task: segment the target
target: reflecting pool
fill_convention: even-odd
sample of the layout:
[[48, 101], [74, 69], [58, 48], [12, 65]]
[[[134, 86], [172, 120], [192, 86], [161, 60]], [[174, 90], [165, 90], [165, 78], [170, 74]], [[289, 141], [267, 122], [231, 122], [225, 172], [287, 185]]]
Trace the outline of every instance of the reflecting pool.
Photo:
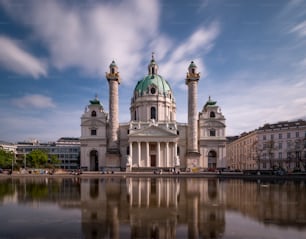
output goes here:
[[213, 238], [235, 239], [250, 238], [278, 238], [306, 239], [306, 180], [290, 181], [266, 181], [222, 180], [214, 178], [189, 178], [169, 177], [155, 178], [117, 177], [84, 178], [78, 177], [48, 178], [39, 177], [0, 179], [0, 238], [92, 238]]

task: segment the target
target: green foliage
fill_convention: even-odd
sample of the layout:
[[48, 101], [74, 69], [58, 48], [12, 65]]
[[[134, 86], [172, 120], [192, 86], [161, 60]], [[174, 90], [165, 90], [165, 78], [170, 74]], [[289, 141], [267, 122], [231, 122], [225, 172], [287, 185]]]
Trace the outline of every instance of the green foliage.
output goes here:
[[36, 168], [43, 167], [47, 164], [48, 160], [48, 154], [44, 151], [37, 149], [32, 151], [28, 154], [27, 154], [26, 158], [27, 162], [27, 166], [35, 167]]
[[58, 159], [57, 155], [51, 155], [50, 159], [50, 163], [53, 169], [54, 168], [57, 166], [61, 163], [61, 160]]
[[11, 152], [5, 151], [7, 150], [0, 149], [0, 167], [3, 168], [11, 168], [12, 162], [12, 161], [14, 158], [14, 154]]

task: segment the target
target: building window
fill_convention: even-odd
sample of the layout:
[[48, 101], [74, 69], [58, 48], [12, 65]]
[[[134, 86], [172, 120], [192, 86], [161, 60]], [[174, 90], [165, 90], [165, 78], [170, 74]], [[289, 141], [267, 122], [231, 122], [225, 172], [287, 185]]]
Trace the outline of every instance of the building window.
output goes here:
[[279, 142], [279, 147], [277, 148], [282, 149], [282, 142]]
[[283, 134], [279, 133], [279, 139], [282, 139], [282, 135]]
[[156, 108], [155, 107], [151, 107], [151, 117], [149, 118], [153, 119], [156, 119]]
[[136, 122], [137, 118], [137, 114], [135, 109], [134, 114], [134, 119]]
[[126, 151], [127, 155], [130, 155], [130, 148], [131, 147], [127, 146]]
[[298, 139], [299, 135], [299, 132], [296, 132], [296, 136]]
[[151, 91], [151, 94], [155, 94], [156, 92], [156, 90], [153, 86], [150, 91]]
[[215, 129], [211, 129], [210, 132], [210, 136], [216, 136], [216, 130]]
[[287, 133], [287, 138], [290, 138], [291, 136], [290, 132]]
[[215, 114], [212, 110], [212, 112], [210, 112], [210, 118], [215, 118]]
[[263, 135], [263, 140], [266, 140], [266, 135]]
[[91, 114], [92, 117], [96, 117], [96, 111], [92, 111]]
[[282, 159], [282, 152], [279, 152], [279, 159]]
[[180, 155], [180, 148], [181, 147], [177, 146], [177, 155]]
[[97, 135], [97, 130], [95, 129], [91, 129], [91, 135], [93, 136]]
[[274, 134], [271, 134], [271, 140], [274, 140]]
[[179, 135], [179, 130], [177, 130], [177, 135]]

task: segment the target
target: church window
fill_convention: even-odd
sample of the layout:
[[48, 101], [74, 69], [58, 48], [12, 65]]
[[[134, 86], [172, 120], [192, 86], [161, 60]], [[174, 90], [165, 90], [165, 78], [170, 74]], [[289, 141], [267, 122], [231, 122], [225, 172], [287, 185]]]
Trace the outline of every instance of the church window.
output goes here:
[[215, 112], [211, 111], [210, 114], [210, 118], [215, 118]]
[[93, 136], [97, 135], [97, 130], [95, 129], [91, 129], [91, 135]]
[[135, 109], [134, 114], [134, 119], [136, 122], [137, 117], [137, 113]]
[[177, 155], [180, 155], [180, 147], [178, 145], [177, 150]]
[[129, 132], [131, 131], [127, 130], [127, 134], [129, 134]]
[[130, 155], [130, 148], [131, 147], [127, 146], [126, 151], [127, 155]]
[[156, 119], [156, 108], [155, 107], [151, 107], [151, 117], [149, 118], [153, 119]]
[[115, 73], [115, 69], [113, 68], [111, 68], [111, 73], [114, 74]]
[[216, 136], [216, 130], [215, 129], [211, 129], [210, 132], [210, 136]]
[[96, 115], [96, 111], [92, 111], [91, 115], [92, 117], [96, 117], [97, 113]]
[[151, 94], [155, 94], [156, 92], [156, 90], [153, 86], [151, 89]]
[[179, 130], [177, 130], [177, 135], [179, 135]]
[[193, 75], [194, 73], [195, 75], [195, 69], [193, 67], [191, 71]]
[[155, 73], [155, 70], [153, 66], [152, 68], [152, 75], [156, 74]]

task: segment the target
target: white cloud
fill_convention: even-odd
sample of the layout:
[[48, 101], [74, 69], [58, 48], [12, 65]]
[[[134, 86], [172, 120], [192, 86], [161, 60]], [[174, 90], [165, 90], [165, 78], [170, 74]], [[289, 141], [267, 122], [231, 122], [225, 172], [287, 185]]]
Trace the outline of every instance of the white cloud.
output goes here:
[[100, 76], [104, 76], [107, 67], [113, 59], [117, 62], [119, 69], [123, 76], [123, 83], [130, 81], [139, 69], [135, 66], [140, 65], [144, 57], [143, 51], [149, 52], [147, 60], [152, 49], [147, 49], [150, 41], [158, 35], [158, 27], [160, 10], [158, 1], [143, 1], [133, 0], [118, 2], [110, 2], [106, 3], [97, 1], [87, 5], [83, 4], [78, 5], [71, 2], [59, 1], [53, 1], [29, 1], [20, 8], [14, 7], [14, 1], [2, 1], [2, 3], [9, 13], [21, 22], [28, 23], [33, 28], [36, 38], [46, 46], [50, 54], [52, 64], [59, 69], [64, 69], [68, 67], [78, 67], [87, 73]]
[[52, 99], [49, 97], [43, 95], [35, 94], [28, 94], [30, 95], [26, 95], [23, 97], [15, 99], [12, 100], [12, 103], [18, 107], [23, 108], [33, 108], [42, 109], [51, 108], [55, 108], [56, 106]]
[[[214, 22], [207, 27], [201, 27], [194, 31], [194, 33], [185, 41], [177, 46], [173, 51], [168, 58], [161, 62], [162, 66], [161, 72], [163, 76], [167, 79], [171, 79], [175, 84], [178, 83], [183, 84], [186, 73], [189, 65], [191, 61], [194, 61], [198, 67], [198, 68], [201, 73], [201, 77], [204, 78], [208, 75], [203, 59], [203, 58], [213, 47], [215, 40], [219, 34], [220, 31], [218, 23]], [[182, 85], [180, 88], [184, 88]]]
[[301, 37], [305, 37], [306, 35], [306, 21], [304, 21], [300, 23], [295, 26], [291, 29], [291, 32], [296, 33]]
[[216, 82], [211, 87], [220, 89], [213, 98], [217, 100], [225, 115], [227, 127], [227, 135], [233, 135], [252, 130], [266, 123], [273, 123], [285, 120], [291, 120], [299, 118], [304, 118], [306, 115], [302, 109], [305, 109], [305, 87], [301, 87], [300, 80], [298, 79], [294, 79], [288, 80], [287, 76], [280, 78], [267, 77], [266, 80], [258, 81], [253, 79], [264, 79], [264, 73], [251, 74], [253, 73], [240, 72], [240, 74], [236, 73], [234, 77], [229, 76], [227, 81], [222, 83], [222, 89]]
[[13, 40], [7, 37], [0, 36], [0, 65], [1, 65], [9, 70], [13, 71], [19, 74], [26, 75], [30, 75], [35, 78], [37, 78], [41, 76], [45, 76], [47, 73], [46, 67], [44, 63], [30, 54], [24, 50]]
[[56, 111], [55, 111], [50, 114], [47, 112], [42, 112], [39, 117], [29, 114], [25, 115], [21, 113], [17, 118], [15, 112], [7, 111], [3, 115], [0, 119], [0, 125], [6, 125], [6, 127], [1, 127], [0, 132], [1, 138], [11, 142], [21, 141], [31, 139], [37, 139], [43, 142], [54, 141], [61, 137], [80, 137], [81, 130], [80, 127], [80, 117], [83, 112], [79, 110], [75, 110], [70, 108], [62, 108]]

